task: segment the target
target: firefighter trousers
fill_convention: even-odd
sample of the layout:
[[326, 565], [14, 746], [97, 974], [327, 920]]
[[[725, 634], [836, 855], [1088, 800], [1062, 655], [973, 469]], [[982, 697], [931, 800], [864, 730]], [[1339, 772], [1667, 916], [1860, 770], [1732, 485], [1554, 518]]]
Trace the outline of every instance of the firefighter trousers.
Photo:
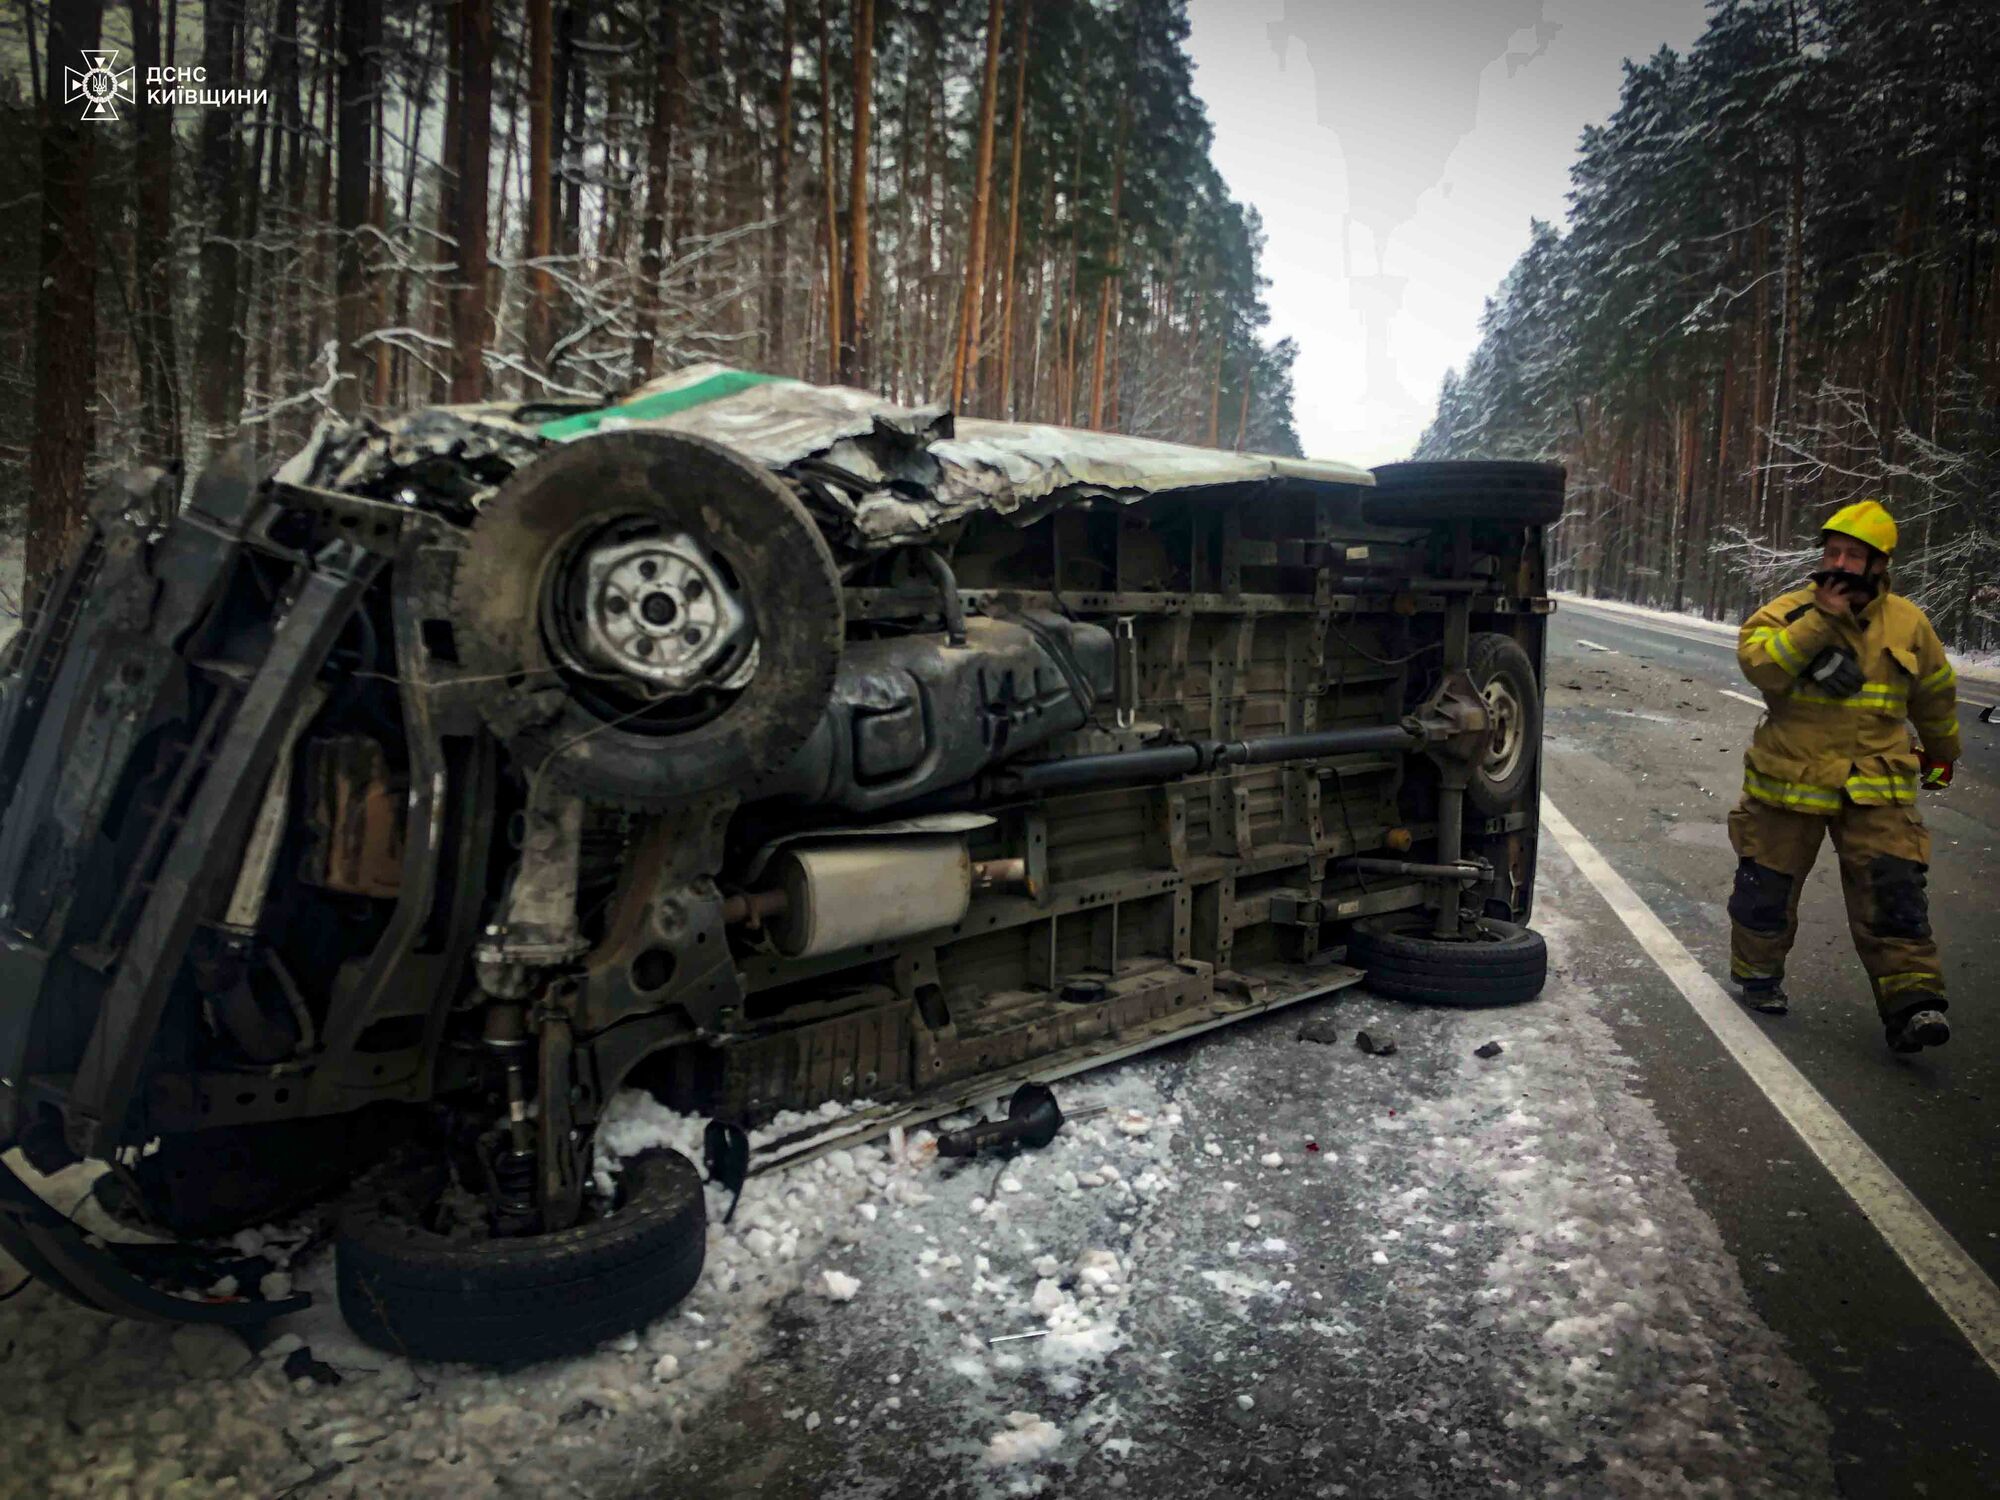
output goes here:
[[1732, 924], [1732, 977], [1752, 988], [1778, 983], [1796, 935], [1800, 894], [1823, 839], [1830, 836], [1837, 856], [1851, 934], [1885, 1022], [1922, 1001], [1944, 1009], [1944, 984], [1938, 951], [1929, 922], [1926, 883], [1931, 837], [1913, 807], [1858, 805], [1843, 797], [1837, 814], [1804, 813], [1744, 797], [1728, 818], [1730, 841], [1739, 861], [1728, 909]]

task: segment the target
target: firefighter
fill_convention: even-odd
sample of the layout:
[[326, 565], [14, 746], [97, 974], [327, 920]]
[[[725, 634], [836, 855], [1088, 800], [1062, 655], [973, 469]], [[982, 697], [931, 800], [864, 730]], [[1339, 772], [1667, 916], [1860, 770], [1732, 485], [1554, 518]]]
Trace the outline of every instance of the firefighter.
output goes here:
[[1954, 671], [1928, 618], [1912, 601], [1889, 591], [1888, 566], [1898, 538], [1895, 523], [1881, 503], [1869, 498], [1840, 509], [1824, 524], [1820, 569], [1807, 585], [1780, 596], [1750, 616], [1739, 635], [1739, 664], [1768, 704], [1745, 758], [1744, 794], [1728, 821], [1738, 865], [1728, 909], [1732, 922], [1732, 975], [1754, 1010], [1785, 1015], [1784, 966], [1796, 933], [1800, 892], [1823, 839], [1830, 835], [1838, 860], [1852, 938], [1872, 985], [1890, 1048], [1903, 1054], [1948, 1041], [1944, 978], [1929, 919], [1925, 884], [1931, 839], [1916, 809], [1918, 787], [1948, 787], [1960, 747]]

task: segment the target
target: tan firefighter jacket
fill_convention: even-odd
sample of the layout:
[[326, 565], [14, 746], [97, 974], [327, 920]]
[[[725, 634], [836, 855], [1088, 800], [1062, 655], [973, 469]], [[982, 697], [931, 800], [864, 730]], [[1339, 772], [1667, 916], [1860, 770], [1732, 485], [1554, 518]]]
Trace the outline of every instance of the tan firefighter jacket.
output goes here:
[[[1908, 725], [1914, 723], [1925, 753], [1938, 760], [1955, 761], [1960, 752], [1954, 671], [1927, 616], [1909, 599], [1884, 591], [1853, 618], [1832, 617], [1813, 606], [1814, 590], [1809, 585], [1782, 595], [1753, 614], [1740, 631], [1738, 654], [1744, 674], [1763, 693], [1768, 709], [1746, 754], [1745, 793], [1759, 801], [1804, 812], [1838, 813], [1842, 795], [1861, 805], [1914, 805], [1919, 769]], [[1844, 647], [1856, 660], [1866, 684], [1849, 698], [1832, 697], [1802, 673], [1829, 646]]]

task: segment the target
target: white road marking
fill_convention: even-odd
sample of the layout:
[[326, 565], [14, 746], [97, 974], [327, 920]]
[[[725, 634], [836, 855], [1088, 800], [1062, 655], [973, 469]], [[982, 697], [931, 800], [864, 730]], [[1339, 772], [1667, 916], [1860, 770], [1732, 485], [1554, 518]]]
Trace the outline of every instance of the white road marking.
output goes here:
[[2000, 1376], [2000, 1289], [1877, 1155], [1700, 964], [1584, 836], [1545, 796], [1541, 803], [1544, 824], [1630, 932], [1757, 1086], [1780, 1112], [1995, 1374]]
[[1747, 704], [1760, 710], [1764, 710], [1767, 706], [1763, 700], [1755, 698], [1741, 692], [1730, 689], [1721, 689], [1721, 694]]
[[1663, 621], [1649, 614], [1609, 609], [1603, 601], [1572, 600], [1566, 597], [1562, 600], [1564, 609], [1575, 609], [1587, 613], [1594, 609], [1601, 610], [1600, 619], [1609, 614], [1630, 628], [1668, 636], [1693, 644], [1726, 648], [1734, 643], [1738, 635], [1737, 627], [1719, 622], [1705, 622], [1691, 619], [1684, 621]]
[[1612, 654], [1620, 654], [1613, 649], [1582, 638], [1578, 638], [1578, 644], [1601, 653]]

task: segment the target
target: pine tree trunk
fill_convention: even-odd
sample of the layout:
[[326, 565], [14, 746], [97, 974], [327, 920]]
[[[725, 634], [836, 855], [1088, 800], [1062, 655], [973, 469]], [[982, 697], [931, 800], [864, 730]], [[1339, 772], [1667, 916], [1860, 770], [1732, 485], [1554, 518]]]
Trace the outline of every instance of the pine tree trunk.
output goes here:
[[1750, 395], [1750, 458], [1751, 480], [1750, 500], [1752, 529], [1759, 537], [1769, 537], [1770, 529], [1767, 513], [1768, 493], [1766, 457], [1769, 451], [1763, 402], [1767, 383], [1767, 353], [1769, 344], [1768, 299], [1765, 286], [1767, 236], [1765, 226], [1759, 225], [1753, 235], [1755, 247], [1755, 275], [1758, 287], [1753, 322], [1754, 373]]
[[[529, 81], [529, 156], [524, 257], [532, 262], [546, 260], [554, 251], [553, 219], [555, 106], [554, 23], [551, 0], [527, 0]], [[532, 370], [543, 371], [549, 348], [555, 282], [547, 266], [535, 264], [528, 269], [525, 332], [527, 363]]]
[[774, 226], [771, 232], [771, 263], [768, 268], [763, 332], [763, 369], [774, 372], [783, 366], [787, 344], [785, 333], [787, 285], [789, 273], [791, 176], [793, 123], [794, 57], [797, 41], [796, 0], [782, 0], [781, 62], [773, 145], [771, 209]]
[[1126, 134], [1129, 121], [1128, 112], [1121, 105], [1110, 209], [1112, 244], [1106, 273], [1100, 289], [1096, 337], [1093, 349], [1092, 391], [1089, 426], [1093, 430], [1101, 430], [1103, 423], [1107, 348], [1112, 300], [1116, 294], [1121, 262], [1121, 202], [1124, 179]]
[[1019, 212], [1026, 111], [1025, 87], [1033, 0], [1020, 0], [1016, 45], [1017, 53], [1009, 173], [1008, 231], [1001, 281], [1001, 318], [1000, 363], [996, 415], [1012, 419], [1017, 404], [1013, 384], [1015, 352], [1016, 259], [1019, 240]]
[[969, 409], [972, 380], [979, 356], [986, 237], [990, 206], [1003, 8], [1003, 0], [989, 0], [973, 191], [958, 338], [952, 373], [950, 402], [955, 409]]
[[[231, 398], [235, 375], [242, 362], [242, 343], [235, 320], [238, 276], [238, 192], [233, 110], [213, 109], [202, 112], [198, 129], [197, 174], [201, 207], [209, 232], [201, 239], [196, 384], [206, 448], [212, 448], [222, 441], [237, 417]], [[228, 78], [232, 66], [234, 33], [240, 17], [242, 0], [210, 0], [203, 15], [203, 65], [209, 78]], [[86, 0], [94, 9], [99, 0]]]
[[[451, 244], [460, 216], [459, 204], [464, 180], [463, 73], [459, 7], [465, 0], [451, 0], [447, 77], [447, 92], [440, 182], [436, 217], [437, 237], [442, 244]], [[448, 401], [455, 362], [450, 352], [457, 299], [449, 276], [437, 281], [431, 309], [433, 335], [444, 343], [447, 351], [431, 377], [432, 401]]]
[[[134, 110], [136, 207], [134, 237], [137, 301], [136, 336], [141, 394], [140, 461], [165, 467], [181, 456], [172, 249], [172, 194], [173, 148], [171, 116], [163, 107]], [[133, 0], [134, 66], [141, 81], [162, 62], [160, 0]], [[280, 102], [289, 97], [296, 109], [296, 0], [282, 0], [275, 43], [281, 59], [289, 59], [289, 78], [281, 65], [278, 80]]]
[[1677, 525], [1672, 540], [1674, 548], [1674, 568], [1669, 608], [1678, 613], [1683, 607], [1687, 581], [1689, 540], [1694, 527], [1694, 473], [1696, 457], [1696, 431], [1699, 403], [1699, 388], [1692, 379], [1688, 385], [1678, 456], [1678, 492]]
[[458, 247], [453, 304], [452, 401], [475, 402], [485, 398], [484, 355], [487, 331], [488, 205], [493, 49], [492, 0], [459, 0], [459, 63], [462, 79], [459, 118], [461, 149], [455, 237]]
[[1225, 357], [1225, 346], [1219, 329], [1216, 339], [1216, 350], [1210, 387], [1207, 422], [1206, 445], [1212, 448], [1219, 448], [1219, 423], [1220, 403]]
[[368, 0], [338, 0], [337, 120], [336, 233], [336, 323], [341, 381], [336, 390], [336, 405], [351, 416], [364, 402], [364, 383], [372, 373], [370, 357], [360, 344], [369, 322], [367, 254], [364, 230], [368, 222], [374, 136], [372, 110], [374, 93], [371, 24], [379, 25], [379, 8]]
[[[557, 74], [562, 94], [554, 113], [563, 135], [554, 153], [556, 161], [568, 162], [571, 151], [587, 140], [589, 76], [581, 43], [589, 37], [588, 0], [566, 0], [560, 13], [559, 34], [562, 56]], [[582, 244], [582, 175], [564, 169], [558, 242], [564, 256], [579, 256]]]
[[827, 305], [826, 325], [828, 341], [827, 379], [836, 383], [841, 377], [840, 346], [845, 325], [842, 293], [843, 271], [838, 222], [838, 207], [834, 173], [838, 149], [831, 77], [828, 10], [828, 0], [819, 0], [818, 35], [821, 171], [825, 216], [824, 235], [826, 250]]
[[664, 251], [677, 98], [681, 86], [679, 57], [681, 36], [679, 11], [670, 8], [659, 16], [654, 48], [653, 91], [640, 245], [637, 332], [633, 360], [641, 383], [654, 376], [660, 315], [660, 297], [667, 262]]
[[869, 302], [872, 285], [868, 207], [868, 177], [872, 116], [874, 30], [874, 0], [853, 0], [854, 64], [854, 114], [849, 181], [848, 290], [843, 310], [846, 320], [840, 351], [840, 379], [843, 384], [860, 385], [866, 380]]
[[96, 240], [92, 212], [93, 131], [103, 128], [65, 101], [65, 70], [73, 69], [81, 51], [99, 46], [102, 23], [102, 0], [73, 0], [52, 7], [48, 18], [47, 73], [42, 114], [40, 264], [35, 301], [35, 408], [30, 451], [26, 572], [29, 605], [61, 565], [84, 516], [85, 470], [95, 438], [91, 408], [95, 392]]

